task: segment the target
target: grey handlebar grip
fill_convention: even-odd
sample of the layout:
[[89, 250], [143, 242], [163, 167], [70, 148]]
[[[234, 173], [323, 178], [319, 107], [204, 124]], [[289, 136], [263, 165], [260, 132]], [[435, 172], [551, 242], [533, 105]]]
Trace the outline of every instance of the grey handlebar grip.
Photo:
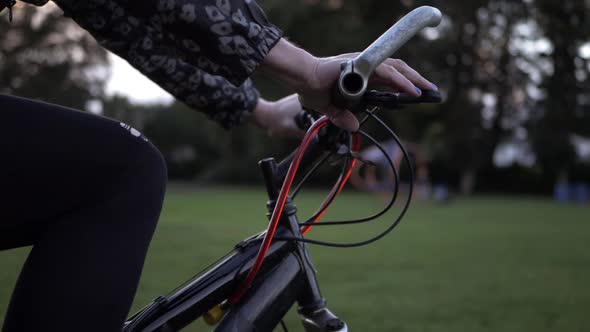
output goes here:
[[366, 90], [369, 78], [377, 66], [390, 57], [402, 46], [410, 39], [425, 27], [435, 27], [439, 25], [442, 19], [442, 13], [436, 8], [428, 6], [423, 6], [413, 10], [400, 20], [355, 58], [344, 64], [338, 83], [338, 89], [341, 95], [347, 102], [352, 103], [358, 102]]

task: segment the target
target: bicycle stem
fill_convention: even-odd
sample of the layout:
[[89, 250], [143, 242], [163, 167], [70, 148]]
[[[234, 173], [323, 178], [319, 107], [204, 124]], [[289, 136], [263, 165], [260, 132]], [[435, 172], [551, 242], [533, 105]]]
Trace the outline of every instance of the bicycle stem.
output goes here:
[[346, 103], [353, 105], [360, 101], [367, 88], [369, 78], [378, 65], [390, 57], [402, 46], [410, 39], [425, 27], [435, 27], [439, 25], [442, 19], [442, 13], [436, 8], [428, 6], [422, 6], [410, 12], [400, 20], [355, 58], [343, 64], [341, 75], [338, 81], [338, 92], [344, 98]]

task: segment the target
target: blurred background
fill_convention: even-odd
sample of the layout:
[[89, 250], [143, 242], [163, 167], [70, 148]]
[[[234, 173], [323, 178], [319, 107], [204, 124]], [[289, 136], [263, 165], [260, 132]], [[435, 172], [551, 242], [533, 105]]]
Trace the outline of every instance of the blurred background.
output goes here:
[[[445, 103], [380, 113], [405, 142], [409, 142], [426, 156], [423, 200], [414, 205], [399, 232], [376, 245], [343, 254], [332, 249], [314, 249], [321, 280], [333, 309], [349, 322], [353, 330], [412, 331], [588, 331], [586, 315], [590, 304], [590, 64], [590, 0], [473, 0], [469, 1], [299, 0], [259, 0], [272, 22], [283, 29], [289, 39], [316, 55], [325, 56], [361, 50], [407, 12], [420, 5], [434, 5], [446, 15], [440, 27], [426, 29], [395, 54], [439, 86], [445, 97]], [[15, 6], [13, 24], [8, 23], [7, 12], [0, 14], [0, 93], [39, 99], [118, 119], [142, 131], [159, 147], [168, 162], [171, 184], [161, 224], [150, 253], [135, 307], [165, 292], [223, 254], [233, 243], [264, 226], [264, 198], [257, 161], [266, 156], [285, 156], [297, 143], [269, 138], [249, 124], [228, 132], [172, 98], [118, 58], [97, 46], [96, 42], [51, 4], [41, 8]], [[0, 318], [4, 314], [9, 295], [27, 250], [23, 249], [0, 254]], [[334, 209], [333, 218], [365, 214], [379, 207], [380, 199], [353, 190]], [[310, 212], [320, 203], [324, 186], [334, 178], [322, 175], [314, 180], [316, 188], [304, 197], [301, 210]], [[255, 76], [256, 85], [266, 99], [275, 99], [291, 93], [267, 78]], [[380, 225], [361, 230], [317, 231], [317, 236], [342, 241], [378, 231]], [[433, 187], [443, 193], [432, 201]], [[376, 131], [374, 136], [383, 140], [387, 133]], [[289, 321], [297, 328], [294, 314]], [[252, 212], [244, 221], [244, 210]], [[324, 174], [335, 174], [329, 167]]]
[[[442, 25], [425, 31], [396, 54], [440, 86], [447, 100], [444, 104], [384, 115], [404, 139], [421, 145], [437, 169], [442, 170], [452, 190], [461, 193], [502, 192], [549, 195], [555, 193], [559, 198], [586, 201], [590, 198], [590, 122], [589, 65], [590, 55], [588, 1], [577, 0], [559, 1], [409, 1], [299, 0], [295, 1], [263, 0], [261, 4], [271, 19], [293, 41], [317, 55], [326, 56], [363, 49], [402, 15], [418, 5], [428, 4], [440, 7], [446, 15]], [[263, 133], [245, 127], [231, 132], [224, 131], [198, 114], [173, 101], [169, 95], [128, 67], [124, 61], [108, 54], [69, 20], [61, 17], [59, 9], [48, 5], [42, 10], [26, 7], [16, 9], [15, 22], [10, 26], [5, 17], [0, 24], [2, 55], [0, 66], [1, 92], [40, 99], [121, 119], [142, 131], [154, 141], [165, 155], [170, 167], [170, 178], [207, 183], [257, 183], [257, 168], [241, 168], [245, 164], [254, 164], [262, 155], [288, 151], [282, 141], [264, 139]], [[290, 93], [272, 82], [258, 76], [257, 85], [266, 99], [274, 99]]]

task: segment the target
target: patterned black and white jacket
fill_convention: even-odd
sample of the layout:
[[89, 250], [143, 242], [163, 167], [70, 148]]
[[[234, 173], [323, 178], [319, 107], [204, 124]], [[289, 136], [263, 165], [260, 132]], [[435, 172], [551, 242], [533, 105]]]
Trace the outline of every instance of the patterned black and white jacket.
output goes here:
[[259, 94], [248, 78], [270, 50], [281, 39], [282, 32], [268, 21], [264, 13], [254, 0], [54, 0], [68, 16], [93, 35], [102, 46], [125, 59], [133, 66], [178, 99], [195, 109], [202, 111], [227, 129], [242, 122], [254, 110]]

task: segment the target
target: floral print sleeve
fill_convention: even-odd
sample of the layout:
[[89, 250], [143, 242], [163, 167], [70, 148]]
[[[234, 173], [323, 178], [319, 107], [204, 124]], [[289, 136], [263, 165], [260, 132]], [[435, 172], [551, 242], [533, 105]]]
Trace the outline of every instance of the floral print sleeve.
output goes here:
[[249, 115], [256, 105], [259, 95], [248, 78], [281, 36], [281, 31], [267, 21], [261, 9], [251, 0], [55, 0], [67, 16], [71, 16], [76, 22], [91, 33], [101, 45], [125, 59], [133, 66], [187, 105], [203, 112], [226, 128], [230, 128], [242, 122]]

